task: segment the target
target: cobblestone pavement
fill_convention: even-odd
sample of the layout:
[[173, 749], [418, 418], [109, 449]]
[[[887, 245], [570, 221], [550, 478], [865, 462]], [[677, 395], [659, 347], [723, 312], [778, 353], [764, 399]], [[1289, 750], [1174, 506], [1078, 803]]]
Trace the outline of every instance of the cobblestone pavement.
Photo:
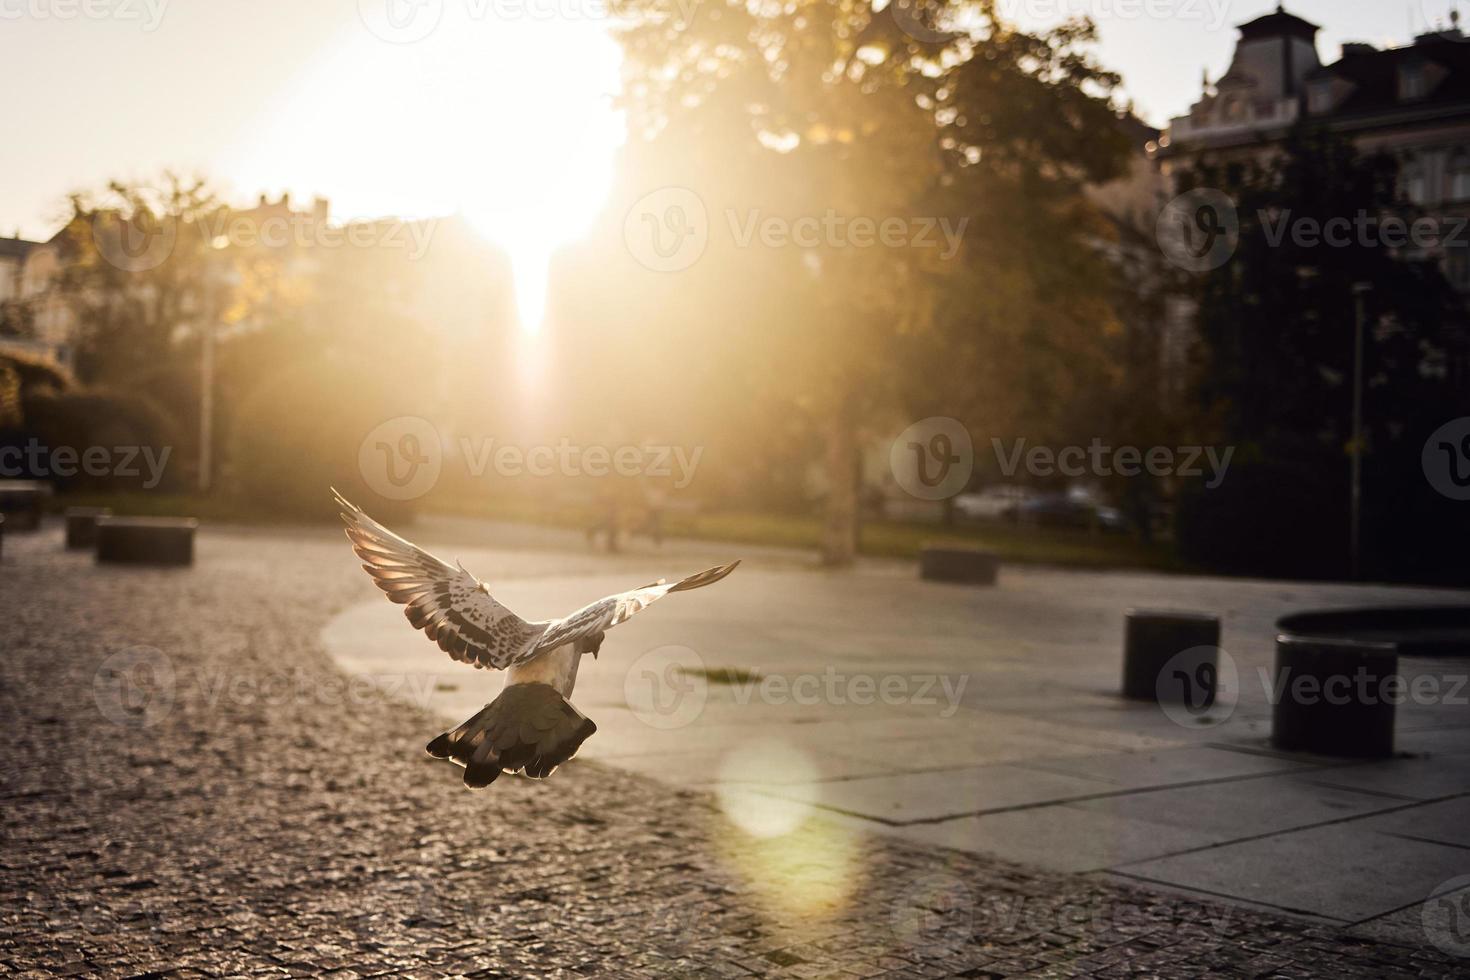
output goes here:
[[1369, 943], [1324, 927], [1021, 868], [812, 822], [772, 840], [751, 839], [728, 822], [714, 801], [582, 761], [542, 784], [511, 778], [475, 795], [421, 750], [440, 723], [408, 703], [349, 686], [317, 647], [317, 629], [333, 611], [360, 597], [358, 575], [335, 535], [204, 534], [197, 568], [181, 572], [103, 568], [62, 552], [55, 532], [7, 539], [0, 574], [0, 692], [8, 743], [3, 762], [1, 969], [31, 975], [749, 976], [841, 977], [1217, 975], [1452, 976], [1467, 965], [1434, 949]]

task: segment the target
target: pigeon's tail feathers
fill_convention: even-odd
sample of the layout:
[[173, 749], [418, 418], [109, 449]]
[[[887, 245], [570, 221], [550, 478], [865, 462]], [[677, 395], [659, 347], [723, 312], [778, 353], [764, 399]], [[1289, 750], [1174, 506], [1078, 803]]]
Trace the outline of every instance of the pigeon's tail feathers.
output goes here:
[[464, 784], [472, 790], [490, 785], [503, 771], [521, 771], [533, 778], [545, 778], [574, 755], [584, 740], [596, 731], [596, 725], [577, 710], [554, 687], [540, 683], [508, 685], [497, 698], [457, 728], [439, 735], [428, 744], [426, 752], [434, 758], [450, 760], [465, 768]]

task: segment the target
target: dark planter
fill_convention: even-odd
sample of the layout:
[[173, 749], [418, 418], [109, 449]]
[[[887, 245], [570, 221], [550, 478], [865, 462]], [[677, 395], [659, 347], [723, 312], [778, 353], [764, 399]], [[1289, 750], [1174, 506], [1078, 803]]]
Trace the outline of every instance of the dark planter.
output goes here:
[[1203, 666], [1217, 667], [1217, 651], [1220, 640], [1220, 625], [1218, 617], [1203, 613], [1166, 611], [1130, 610], [1126, 613], [1124, 642], [1123, 695], [1129, 698], [1155, 701], [1162, 699], [1175, 703], [1183, 703], [1192, 698], [1196, 708], [1208, 707], [1214, 700], [1214, 687], [1199, 693], [1184, 684], [1160, 683], [1161, 675], [1177, 655], [1191, 650], [1190, 662], [1174, 661], [1171, 670], [1181, 670], [1193, 678]]
[[920, 575], [923, 580], [978, 585], [995, 585], [998, 576], [999, 560], [995, 554], [978, 549], [950, 546], [923, 546], [920, 555]]
[[0, 482], [0, 513], [6, 517], [10, 531], [24, 531], [35, 530], [40, 527], [45, 498], [49, 495], [50, 487], [41, 481], [6, 480]]
[[187, 566], [193, 563], [194, 535], [199, 522], [191, 518], [135, 518], [103, 517], [97, 519], [97, 562], [175, 566]]
[[111, 516], [111, 510], [106, 508], [72, 507], [65, 510], [66, 536], [66, 548], [70, 550], [92, 549], [96, 544], [97, 538], [97, 518]]

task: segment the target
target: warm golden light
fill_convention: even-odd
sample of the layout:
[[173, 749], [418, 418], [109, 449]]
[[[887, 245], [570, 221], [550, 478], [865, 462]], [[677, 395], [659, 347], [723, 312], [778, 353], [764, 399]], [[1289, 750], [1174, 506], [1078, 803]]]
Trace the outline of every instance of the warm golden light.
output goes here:
[[228, 176], [236, 187], [289, 189], [303, 196], [330, 194], [334, 220], [380, 216], [431, 217], [459, 214], [508, 253], [513, 266], [522, 329], [535, 332], [543, 317], [549, 260], [555, 248], [582, 235], [606, 196], [624, 124], [611, 102], [617, 90], [620, 55], [602, 20], [498, 18], [490, 5], [479, 16], [450, 4], [436, 30], [413, 43], [389, 43], [354, 22], [302, 77], [285, 80], [278, 103], [268, 105], [231, 154]]
[[[811, 813], [818, 789], [819, 771], [806, 753], [785, 742], [773, 739], [762, 739], [743, 744], [730, 752], [722, 761], [716, 789], [722, 809], [730, 820], [754, 838], [773, 838], [790, 834], [800, 826]], [[772, 795], [769, 790], [781, 790], [783, 795]]]

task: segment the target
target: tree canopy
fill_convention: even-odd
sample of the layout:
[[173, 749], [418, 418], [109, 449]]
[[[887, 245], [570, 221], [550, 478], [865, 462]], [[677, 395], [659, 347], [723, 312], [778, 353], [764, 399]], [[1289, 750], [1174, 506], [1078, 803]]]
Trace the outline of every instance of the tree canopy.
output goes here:
[[[568, 348], [585, 355], [583, 384], [612, 376], [638, 380], [605, 398], [645, 424], [697, 400], [716, 414], [700, 432], [719, 432], [733, 468], [752, 441], [809, 446], [798, 434], [739, 431], [731, 416], [817, 432], [823, 445], [829, 530], [824, 550], [830, 562], [850, 559], [854, 543], [859, 445], [914, 410], [946, 411], [978, 422], [1053, 419], [1096, 362], [1089, 357], [1110, 318], [1096, 300], [1099, 270], [1092, 239], [1106, 232], [1082, 193], [1086, 185], [1115, 178], [1125, 167], [1126, 147], [1111, 94], [1118, 81], [1091, 58], [1092, 26], [1078, 21], [1035, 35], [1005, 25], [989, 0], [894, 8], [859, 2], [700, 3], [676, 15], [659, 3], [622, 2], [630, 141], [623, 160], [619, 198], [595, 241], [558, 270], [565, 287], [552, 303], [554, 322]], [[676, 272], [644, 272], [631, 260], [607, 263], [627, 211], [663, 187], [692, 190], [708, 224], [708, 245], [697, 263]], [[844, 230], [858, 217], [904, 230], [890, 241], [860, 248]], [[828, 221], [813, 242], [760, 236], [767, 219], [788, 229], [803, 218]], [[941, 248], [940, 227], [956, 235], [956, 248]]]

